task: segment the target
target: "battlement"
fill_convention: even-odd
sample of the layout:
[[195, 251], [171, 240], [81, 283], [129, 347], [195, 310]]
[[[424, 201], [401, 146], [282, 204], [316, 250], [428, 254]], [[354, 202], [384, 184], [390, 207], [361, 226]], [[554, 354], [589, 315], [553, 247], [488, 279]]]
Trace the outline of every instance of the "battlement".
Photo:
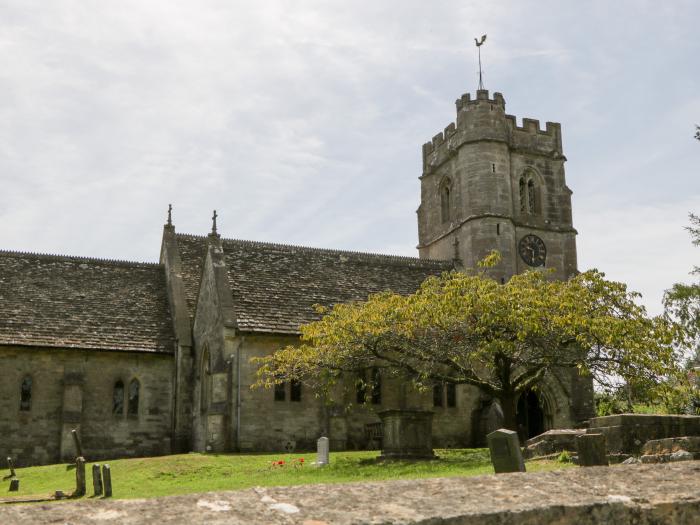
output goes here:
[[465, 93], [455, 101], [458, 113], [461, 109], [471, 105], [486, 104], [498, 106], [505, 110], [505, 100], [503, 96], [500, 92], [494, 92], [493, 99], [489, 99], [489, 90], [477, 90], [475, 99], [471, 100], [471, 93]]
[[522, 126], [518, 126], [516, 116], [505, 114], [505, 100], [502, 94], [496, 91], [490, 99], [488, 90], [478, 90], [473, 100], [470, 93], [463, 94], [456, 102], [457, 114], [456, 122], [451, 123], [422, 147], [424, 171], [440, 165], [462, 145], [470, 142], [487, 141], [507, 143], [511, 148], [526, 150], [536, 154], [542, 154], [554, 157], [562, 157], [561, 128], [560, 123], [546, 122], [544, 131], [541, 127], [538, 119], [523, 118]]

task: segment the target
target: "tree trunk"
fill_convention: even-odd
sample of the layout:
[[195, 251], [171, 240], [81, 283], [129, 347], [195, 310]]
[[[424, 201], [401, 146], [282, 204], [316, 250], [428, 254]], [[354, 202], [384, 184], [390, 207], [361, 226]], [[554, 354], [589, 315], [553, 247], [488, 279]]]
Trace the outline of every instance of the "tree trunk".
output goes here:
[[517, 425], [516, 406], [517, 396], [513, 394], [508, 395], [504, 394], [498, 397], [503, 412], [504, 422], [504, 427], [509, 430], [518, 431]]

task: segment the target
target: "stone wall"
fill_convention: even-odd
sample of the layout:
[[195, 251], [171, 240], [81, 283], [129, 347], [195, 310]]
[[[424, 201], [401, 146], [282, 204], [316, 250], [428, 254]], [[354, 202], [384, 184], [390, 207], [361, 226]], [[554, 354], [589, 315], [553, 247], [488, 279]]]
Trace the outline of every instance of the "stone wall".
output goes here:
[[145, 523], [200, 523], [215, 524], [248, 523], [316, 525], [371, 523], [470, 525], [593, 525], [604, 524], [627, 525], [700, 525], [700, 492], [698, 488], [700, 462], [683, 462], [678, 464], [574, 468], [550, 472], [501, 474], [462, 478], [458, 477], [363, 483], [321, 484], [286, 487], [260, 487], [237, 491], [130, 500], [106, 500], [94, 499], [48, 505], [0, 505], [0, 523], [71, 523], [77, 525], [96, 523], [127, 525]]
[[[78, 428], [83, 441], [84, 455], [91, 460], [122, 457], [159, 455], [170, 453], [173, 355], [164, 354], [35, 348], [29, 347], [0, 347], [0, 360], [3, 364], [3, 378], [0, 384], [0, 457], [13, 456], [18, 466], [52, 463], [69, 460], [76, 456], [70, 432], [74, 428]], [[114, 385], [120, 379], [126, 388], [134, 377], [140, 384], [138, 415], [128, 415], [126, 408], [119, 416], [112, 414]], [[20, 386], [25, 376], [33, 379], [30, 410], [20, 410]]]

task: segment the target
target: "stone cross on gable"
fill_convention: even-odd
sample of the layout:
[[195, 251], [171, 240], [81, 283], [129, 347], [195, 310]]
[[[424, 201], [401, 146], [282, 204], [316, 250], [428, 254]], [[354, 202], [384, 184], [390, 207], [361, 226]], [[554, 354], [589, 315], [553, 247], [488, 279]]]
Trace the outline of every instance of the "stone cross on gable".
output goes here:
[[172, 204], [169, 204], [168, 207], [167, 224], [168, 226], [172, 226]]
[[217, 218], [218, 216], [216, 210], [213, 211], [212, 222], [212, 234], [216, 235], [217, 233]]

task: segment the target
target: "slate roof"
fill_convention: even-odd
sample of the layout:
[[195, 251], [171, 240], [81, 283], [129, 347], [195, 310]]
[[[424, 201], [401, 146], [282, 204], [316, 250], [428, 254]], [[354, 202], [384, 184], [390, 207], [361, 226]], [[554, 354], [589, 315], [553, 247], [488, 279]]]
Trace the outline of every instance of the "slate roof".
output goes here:
[[[414, 293], [425, 278], [453, 269], [451, 261], [437, 261], [414, 258], [294, 246], [241, 240], [223, 239], [222, 244], [228, 268], [228, 275], [239, 329], [245, 331], [284, 334], [297, 334], [300, 325], [319, 318], [312, 305], [318, 304], [330, 306], [336, 303], [366, 300], [369, 294], [389, 290], [403, 294]], [[177, 240], [182, 262], [183, 276], [188, 302], [194, 312], [207, 241], [205, 237], [177, 234]]]
[[166, 291], [165, 271], [161, 265], [85, 258], [0, 251], [0, 345], [29, 345], [33, 346], [169, 353], [174, 352], [174, 338]]

